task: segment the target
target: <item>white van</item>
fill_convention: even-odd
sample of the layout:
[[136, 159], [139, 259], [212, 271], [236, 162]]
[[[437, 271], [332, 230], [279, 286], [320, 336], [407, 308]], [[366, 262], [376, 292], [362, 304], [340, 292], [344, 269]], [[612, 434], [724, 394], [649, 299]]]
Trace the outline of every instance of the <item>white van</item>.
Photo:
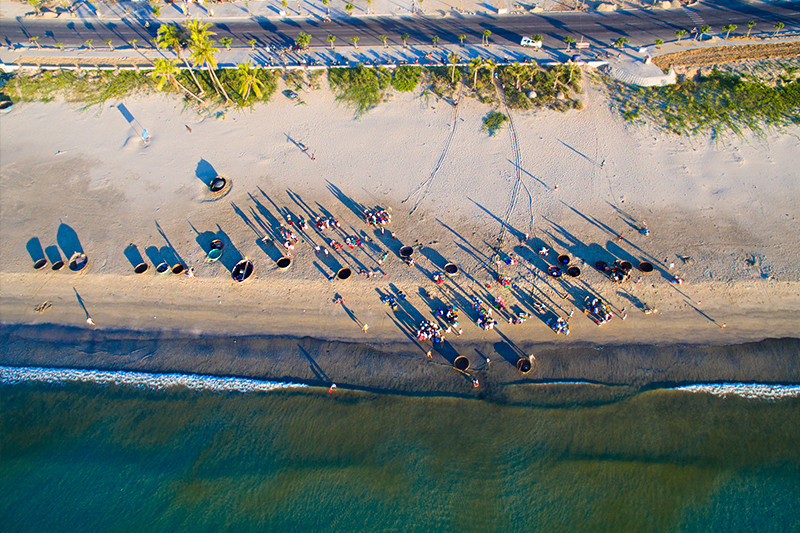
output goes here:
[[523, 46], [527, 47], [542, 48], [542, 42], [541, 40], [537, 41], [535, 41], [528, 37], [522, 37], [520, 44]]

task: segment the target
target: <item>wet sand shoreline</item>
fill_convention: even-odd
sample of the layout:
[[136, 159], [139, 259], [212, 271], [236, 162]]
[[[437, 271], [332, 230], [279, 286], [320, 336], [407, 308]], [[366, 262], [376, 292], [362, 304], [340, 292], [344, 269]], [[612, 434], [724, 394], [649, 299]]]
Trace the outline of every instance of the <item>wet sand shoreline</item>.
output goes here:
[[[774, 384], [800, 384], [800, 338], [787, 338], [724, 346], [675, 345], [667, 346], [637, 345], [595, 346], [587, 345], [556, 346], [544, 343], [524, 345], [524, 349], [537, 353], [534, 370], [523, 377], [507, 359], [515, 356], [495, 352], [490, 342], [459, 346], [459, 354], [467, 356], [471, 363], [469, 372], [480, 380], [481, 386], [475, 390], [465, 376], [455, 371], [448, 362], [433, 362], [420, 357], [416, 347], [408, 343], [369, 344], [320, 340], [308, 337], [264, 336], [217, 337], [188, 335], [180, 333], [96, 330], [50, 325], [30, 326], [0, 325], [0, 365], [143, 371], [159, 373], [177, 372], [295, 382], [326, 387], [335, 382], [340, 387], [384, 393], [471, 395], [493, 398], [524, 396], [504, 389], [544, 382], [575, 381], [637, 389], [715, 382], [752, 382]], [[488, 366], [481, 356], [488, 354], [494, 359]]]

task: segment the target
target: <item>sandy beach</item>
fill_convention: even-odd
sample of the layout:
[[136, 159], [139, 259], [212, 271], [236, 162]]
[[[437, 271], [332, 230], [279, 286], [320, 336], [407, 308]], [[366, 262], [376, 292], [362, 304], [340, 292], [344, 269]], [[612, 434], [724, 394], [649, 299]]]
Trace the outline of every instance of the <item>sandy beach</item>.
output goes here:
[[[798, 335], [800, 304], [800, 184], [798, 128], [757, 137], [686, 138], [663, 134], [651, 126], [626, 124], [612, 109], [602, 86], [585, 78], [582, 111], [511, 113], [513, 123], [491, 138], [481, 131], [481, 120], [490, 108], [465, 97], [457, 108], [430, 95], [395, 93], [358, 121], [326, 88], [302, 95], [303, 106], [276, 93], [273, 103], [250, 110], [203, 118], [169, 97], [149, 96], [82, 110], [63, 102], [21, 104], [0, 118], [0, 308], [4, 324], [55, 324], [88, 328], [87, 313], [100, 330], [131, 330], [213, 336], [282, 335], [396, 348], [425, 366], [430, 343], [417, 343], [412, 332], [441, 305], [451, 302], [461, 309], [462, 336], [446, 335], [448, 349], [432, 353], [434, 362], [446, 365], [462, 350], [477, 365], [482, 354], [515, 371], [504, 352], [524, 354], [547, 347], [627, 345], [729, 345]], [[341, 231], [303, 231], [287, 272], [275, 267], [281, 251], [261, 239], [274, 238], [290, 214], [293, 221], [331, 215], [341, 222]], [[533, 314], [525, 324], [512, 326], [502, 319], [494, 332], [479, 329], [469, 303], [474, 295], [488, 306], [499, 295], [512, 311]], [[593, 267], [596, 260], [651, 261], [656, 271], [617, 285]], [[36, 256], [65, 259], [70, 250], [83, 250], [90, 259], [85, 273], [33, 271]], [[585, 296], [605, 298], [617, 316], [600, 328], [582, 313]], [[581, 270], [580, 278], [550, 279], [545, 272], [565, 252]], [[384, 233], [363, 223], [363, 208], [391, 209], [392, 221]], [[237, 285], [228, 271], [236, 259], [247, 257], [255, 264], [254, 278]], [[154, 263], [176, 260], [194, 269], [195, 276], [154, 274]], [[205, 183], [216, 173], [228, 177], [233, 185], [223, 197], [212, 196]], [[215, 237], [226, 239], [224, 261], [205, 263], [208, 242]], [[459, 266], [461, 274], [438, 287], [430, 277], [449, 261]], [[332, 250], [325, 241], [347, 236], [363, 238], [364, 248]], [[571, 336], [557, 336], [544, 322], [549, 318], [570, 316]], [[151, 271], [136, 276], [129, 244], [134, 244]], [[401, 245], [415, 246], [416, 265], [408, 267], [397, 256]], [[381, 295], [407, 293], [396, 313], [381, 302]], [[328, 280], [341, 267], [353, 268], [354, 278], [341, 283]], [[498, 267], [514, 284], [507, 290], [495, 281]], [[668, 281], [676, 274], [686, 281], [678, 287]], [[378, 272], [373, 278], [357, 275], [360, 270]], [[537, 254], [542, 245], [552, 250], [546, 257]], [[345, 305], [332, 303], [337, 294], [345, 298]], [[34, 308], [47, 302], [52, 304], [40, 313]], [[651, 234], [639, 234], [644, 223]], [[140, 141], [145, 129], [150, 143]]]

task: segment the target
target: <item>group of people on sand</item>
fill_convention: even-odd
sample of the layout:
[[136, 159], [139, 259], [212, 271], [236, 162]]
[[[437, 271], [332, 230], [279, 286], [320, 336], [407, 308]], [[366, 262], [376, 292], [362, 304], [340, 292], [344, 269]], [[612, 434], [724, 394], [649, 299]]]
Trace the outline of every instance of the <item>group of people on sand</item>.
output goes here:
[[374, 210], [365, 209], [364, 211], [365, 221], [367, 225], [378, 227], [379, 226], [383, 226], [391, 222], [391, 215], [387, 211], [383, 209], [378, 208]]
[[432, 340], [435, 344], [442, 343], [445, 332], [439, 324], [433, 321], [424, 320], [420, 321], [420, 325], [416, 332], [417, 338], [420, 341]]
[[561, 317], [557, 317], [554, 321], [552, 318], [547, 320], [547, 325], [557, 334], [563, 334], [567, 336], [570, 334], [570, 326], [567, 320]]
[[584, 302], [587, 306], [584, 309], [584, 313], [591, 318], [599, 326], [608, 322], [614, 317], [614, 313], [612, 311], [610, 306], [599, 298], [592, 298], [587, 296]]
[[339, 220], [332, 217], [324, 217], [316, 216], [315, 219], [315, 225], [318, 230], [322, 231], [328, 229], [332, 227], [341, 228]]
[[283, 246], [287, 251], [294, 250], [295, 246], [299, 239], [295, 233], [290, 229], [282, 225], [281, 225], [279, 229]]
[[477, 325], [486, 331], [493, 330], [497, 323], [496, 320], [492, 317], [492, 313], [491, 309], [487, 309], [479, 299], [473, 296], [473, 302], [472, 306], [474, 311], [478, 313]]

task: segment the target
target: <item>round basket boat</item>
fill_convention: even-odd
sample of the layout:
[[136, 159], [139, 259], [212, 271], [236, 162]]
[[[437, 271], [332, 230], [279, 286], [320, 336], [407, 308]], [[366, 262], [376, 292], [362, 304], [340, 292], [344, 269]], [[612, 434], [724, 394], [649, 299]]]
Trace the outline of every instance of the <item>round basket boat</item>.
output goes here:
[[572, 266], [567, 269], [567, 274], [571, 277], [576, 278], [580, 276], [581, 272], [580, 268], [579, 268], [575, 266]]
[[72, 256], [69, 261], [69, 269], [74, 272], [81, 272], [85, 271], [88, 264], [88, 257], [84, 254], [79, 252], [75, 252]]
[[629, 271], [633, 269], [632, 264], [628, 261], [621, 261], [619, 264], [619, 268], [627, 272], [631, 272]]
[[232, 277], [235, 281], [240, 283], [245, 281], [250, 278], [253, 273], [254, 269], [253, 263], [249, 260], [243, 259], [236, 264], [232, 270]]
[[638, 269], [643, 273], [645, 274], [649, 274], [653, 272], [654, 271], [654, 267], [651, 263], [646, 261], [642, 261], [639, 265]]
[[277, 267], [281, 270], [286, 270], [291, 266], [292, 262], [291, 258], [287, 257], [281, 257], [277, 262]]
[[65, 261], [58, 259], [60, 260], [58, 260], [52, 264], [51, 270], [54, 271], [59, 271], [63, 269], [66, 265]]
[[350, 278], [352, 274], [352, 272], [350, 268], [341, 268], [337, 273], [335, 277], [336, 280], [346, 280]]
[[40, 270], [47, 266], [48, 260], [43, 258], [38, 260], [34, 263], [33, 268], [36, 270]]
[[444, 267], [444, 271], [447, 276], [452, 277], [456, 276], [458, 274], [459, 270], [458, 266], [453, 263], [447, 263]]
[[178, 263], [174, 265], [173, 265], [171, 269], [172, 273], [175, 274], [180, 274], [184, 272], [185, 271], [185, 267], [182, 263]]
[[602, 261], [597, 261], [595, 264], [595, 268], [600, 271], [604, 272], [608, 270], [608, 266], [606, 262]]
[[10, 100], [3, 100], [5, 101], [0, 101], [0, 114], [3, 114], [8, 113], [12, 110], [13, 106], [13, 102]]
[[164, 262], [162, 262], [156, 266], [156, 272], [159, 274], [166, 274], [170, 272], [170, 267], [168, 263]]
[[224, 243], [222, 240], [216, 239], [211, 241], [210, 246], [211, 249], [217, 249], [222, 250], [224, 247]]
[[531, 371], [533, 366], [530, 359], [526, 358], [522, 358], [518, 360], [516, 365], [519, 372], [523, 374], [527, 374]]
[[401, 258], [406, 259], [412, 256], [414, 252], [414, 251], [412, 247], [410, 246], [402, 246], [399, 252]]
[[219, 193], [223, 191], [227, 184], [227, 179], [221, 176], [216, 176], [209, 184], [209, 190], [213, 193]]
[[143, 262], [141, 263], [140, 263], [134, 267], [134, 273], [138, 274], [142, 274], [148, 271], [149, 270], [149, 266], [147, 263]]
[[553, 266], [549, 267], [548, 272], [549, 275], [556, 278], [561, 276], [562, 274], [562, 269], [558, 266]]
[[563, 254], [558, 256], [558, 263], [565, 265], [569, 264], [571, 259], [569, 255]]
[[465, 371], [470, 368], [470, 363], [469, 359], [465, 356], [458, 356], [453, 363], [455, 368], [461, 371]]
[[208, 252], [207, 257], [210, 262], [214, 262], [219, 260], [222, 256], [224, 251], [220, 248], [213, 248]]

